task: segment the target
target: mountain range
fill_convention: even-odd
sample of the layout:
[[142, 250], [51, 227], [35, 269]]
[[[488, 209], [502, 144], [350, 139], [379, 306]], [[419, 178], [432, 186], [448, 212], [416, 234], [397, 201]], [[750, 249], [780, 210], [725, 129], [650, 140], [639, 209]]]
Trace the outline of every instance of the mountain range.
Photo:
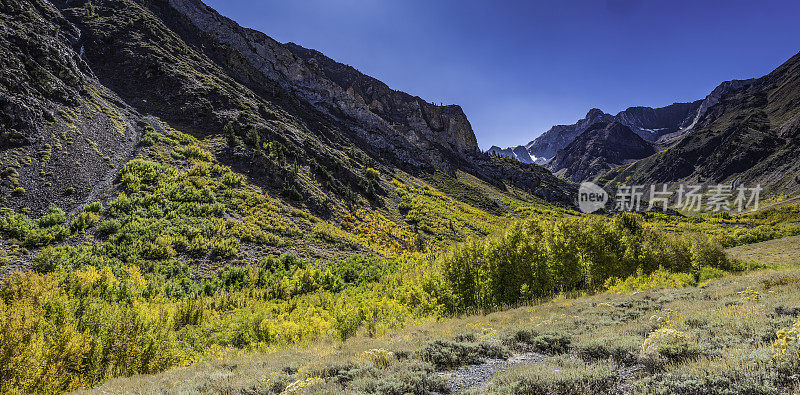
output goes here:
[[[503, 149], [493, 146], [488, 152], [494, 155], [513, 158], [526, 163], [537, 163], [574, 182], [593, 180], [610, 185], [624, 181], [643, 184], [687, 181], [713, 183], [735, 182], [759, 183], [778, 194], [800, 190], [797, 164], [791, 158], [797, 157], [799, 104], [797, 92], [799, 87], [798, 54], [767, 76], [756, 79], [727, 81], [721, 84], [704, 99], [690, 103], [678, 103], [662, 108], [632, 107], [615, 115], [607, 114], [598, 109], [591, 109], [586, 116], [574, 124], [555, 126], [527, 145]], [[613, 133], [601, 133], [609, 123], [617, 124]], [[632, 133], [624, 133], [622, 126]]]
[[219, 160], [254, 180], [260, 186], [325, 216], [351, 205], [381, 205], [388, 191], [386, 180], [375, 183], [365, 177], [365, 168], [391, 173], [396, 169], [414, 174], [470, 174], [501, 189], [510, 185], [557, 204], [572, 205], [573, 183], [588, 180], [654, 182], [674, 182], [679, 180], [764, 182], [777, 192], [797, 189], [795, 164], [785, 159], [797, 153], [797, 56], [762, 79], [726, 81], [701, 100], [658, 108], [631, 107], [613, 116], [596, 108], [572, 125], [556, 125], [526, 145], [480, 152], [475, 134], [465, 112], [457, 105], [435, 105], [413, 95], [391, 89], [386, 84], [312, 50], [293, 43], [279, 43], [263, 33], [242, 27], [197, 0], [142, 1], [126, 0], [94, 2], [73, 1], [9, 0], [0, 27], [0, 47], [6, 55], [0, 61], [0, 160], [4, 164], [0, 178], [0, 194], [6, 206], [41, 213], [52, 203], [73, 209], [113, 192], [119, 167], [139, 153], [146, 130], [181, 130], [200, 137], [221, 136], [230, 144], [214, 148]]
[[709, 98], [714, 101], [694, 119], [690, 129], [672, 140], [669, 147], [658, 153], [631, 164], [616, 168], [602, 175], [603, 179], [611, 183], [623, 181], [633, 183], [665, 183], [679, 181], [706, 183], [731, 183], [735, 185], [761, 185], [770, 194], [788, 194], [800, 190], [800, 164], [797, 160], [800, 156], [800, 54], [797, 54], [766, 76], [745, 82], [731, 83], [716, 90]]
[[[534, 140], [525, 145], [503, 149], [495, 146], [490, 148], [488, 152], [499, 155], [514, 158], [527, 163], [545, 164], [554, 158], [558, 151], [565, 148], [581, 134], [598, 122], [618, 122], [628, 127], [644, 140], [654, 142], [685, 129], [697, 115], [701, 108], [704, 101], [697, 101], [692, 103], [677, 103], [661, 108], [639, 107], [632, 107], [615, 115], [608, 114], [597, 108], [591, 109], [584, 118], [571, 125], [556, 125]], [[517, 152], [517, 157], [508, 154]]]

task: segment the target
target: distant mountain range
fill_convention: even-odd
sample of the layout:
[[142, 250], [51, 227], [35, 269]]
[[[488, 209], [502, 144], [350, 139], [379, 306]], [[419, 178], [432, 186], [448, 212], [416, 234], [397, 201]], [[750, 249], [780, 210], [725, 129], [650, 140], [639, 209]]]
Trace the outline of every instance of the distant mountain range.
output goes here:
[[768, 75], [754, 80], [729, 82], [722, 85], [709, 95], [695, 118], [687, 130], [671, 139], [662, 151], [629, 165], [618, 167], [602, 175], [599, 181], [611, 184], [622, 182], [642, 184], [684, 181], [688, 182], [745, 184], [751, 186], [759, 184], [765, 187], [767, 193], [780, 194], [800, 191], [800, 95], [800, 54], [797, 54]]
[[597, 108], [591, 109], [584, 118], [571, 125], [556, 125], [528, 144], [504, 149], [494, 146], [488, 152], [502, 156], [514, 158], [527, 163], [545, 164], [555, 157], [559, 150], [565, 148], [578, 136], [586, 131], [596, 123], [601, 122], [617, 122], [628, 127], [641, 138], [648, 141], [656, 141], [664, 136], [674, 134], [687, 126], [697, 115], [703, 101], [698, 101], [691, 103], [678, 103], [662, 108], [638, 107], [632, 107], [615, 115], [608, 114]]
[[540, 164], [562, 177], [574, 182], [592, 180], [602, 183], [636, 182], [641, 184], [686, 181], [706, 182], [759, 183], [775, 193], [800, 191], [800, 137], [800, 53], [768, 75], [757, 79], [727, 81], [721, 84], [705, 98], [691, 103], [676, 103], [662, 108], [632, 107], [615, 115], [610, 115], [598, 109], [591, 109], [584, 118], [571, 125], [557, 125], [526, 145], [507, 148], [492, 147], [488, 153], [513, 158], [522, 162]]
[[529, 143], [515, 147], [501, 148], [494, 145], [487, 152], [497, 155], [516, 159], [525, 163], [545, 164], [554, 158], [559, 150], [564, 148], [597, 122], [618, 122], [628, 127], [641, 138], [647, 141], [659, 143], [666, 143], [692, 129], [711, 107], [718, 103], [723, 95], [755, 81], [751, 80], [736, 80], [724, 82], [704, 99], [689, 103], [675, 103], [666, 107], [656, 108], [638, 106], [629, 108], [615, 115], [608, 114], [597, 108], [591, 109], [584, 118], [571, 125], [556, 125]]

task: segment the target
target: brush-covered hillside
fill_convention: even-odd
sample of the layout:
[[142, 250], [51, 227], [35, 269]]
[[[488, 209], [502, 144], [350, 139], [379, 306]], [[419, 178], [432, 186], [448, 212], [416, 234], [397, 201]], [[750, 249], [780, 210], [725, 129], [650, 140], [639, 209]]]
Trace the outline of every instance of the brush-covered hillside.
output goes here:
[[[433, 105], [299, 45], [279, 43], [262, 33], [241, 27], [197, 0], [0, 0], [0, 279], [0, 393], [62, 393], [95, 388], [108, 392], [282, 393], [295, 391], [333, 393], [456, 393], [468, 389], [479, 391], [508, 366], [562, 366], [578, 375], [586, 364], [571, 357], [573, 336], [589, 336], [595, 317], [575, 311], [575, 332], [556, 334], [521, 323], [495, 328], [452, 329], [449, 323], [460, 316], [479, 321], [484, 313], [607, 291], [628, 293], [657, 286], [704, 286], [709, 280], [762, 268], [771, 263], [727, 253], [723, 250], [800, 235], [800, 206], [791, 200], [773, 201], [768, 209], [736, 216], [720, 213], [689, 217], [651, 213], [598, 216], [573, 211], [577, 186], [538, 166], [481, 153], [467, 115], [456, 105]], [[614, 362], [599, 350], [603, 364], [586, 368], [599, 375], [584, 391], [629, 390], [644, 366], [662, 369], [674, 360], [656, 345], [653, 352], [621, 354], [626, 364], [613, 365], [614, 381], [603, 378]], [[790, 324], [786, 318], [758, 328], [758, 339], [746, 331], [712, 331], [698, 336], [727, 345], [791, 342], [775, 331]], [[614, 307], [611, 317], [641, 321], [650, 310], [663, 309], [667, 302], [639, 297]], [[681, 362], [725, 356], [725, 347], [683, 351], [686, 341], [675, 346]], [[796, 384], [787, 371], [770, 368], [768, 388], [783, 391]], [[661, 335], [661, 325], [632, 328], [628, 346]], [[494, 384], [498, 391], [531, 392], [511, 379]], [[779, 356], [791, 370], [797, 366], [793, 347]], [[682, 326], [677, 341], [696, 338]], [[728, 303], [733, 294], [727, 289], [724, 297], [707, 303]], [[574, 383], [546, 390], [573, 392]], [[456, 373], [465, 364], [480, 375]], [[617, 151], [603, 150], [617, 164]]]

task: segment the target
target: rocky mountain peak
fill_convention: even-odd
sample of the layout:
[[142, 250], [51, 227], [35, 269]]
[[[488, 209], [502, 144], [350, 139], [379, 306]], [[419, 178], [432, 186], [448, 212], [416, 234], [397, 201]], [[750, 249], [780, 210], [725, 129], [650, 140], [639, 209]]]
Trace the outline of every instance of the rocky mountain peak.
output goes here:
[[597, 108], [591, 108], [587, 114], [584, 119], [589, 120], [598, 119], [607, 115], [606, 113], [601, 110]]
[[617, 121], [593, 123], [589, 128], [563, 149], [559, 150], [556, 156], [546, 166], [553, 171], [574, 182], [579, 182], [592, 179], [597, 175], [608, 169], [650, 156], [656, 152], [653, 146], [635, 133], [626, 125]]

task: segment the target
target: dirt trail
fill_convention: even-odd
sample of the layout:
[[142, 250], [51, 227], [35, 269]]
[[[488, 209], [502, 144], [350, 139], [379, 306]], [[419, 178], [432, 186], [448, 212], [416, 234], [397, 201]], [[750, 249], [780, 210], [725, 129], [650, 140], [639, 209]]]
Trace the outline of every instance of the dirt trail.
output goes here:
[[532, 364], [541, 362], [543, 358], [543, 354], [533, 353], [514, 355], [506, 360], [500, 359], [487, 359], [481, 364], [465, 366], [453, 372], [444, 373], [443, 375], [449, 379], [450, 394], [460, 394], [469, 390], [478, 388], [488, 383], [493, 376], [517, 365]]

